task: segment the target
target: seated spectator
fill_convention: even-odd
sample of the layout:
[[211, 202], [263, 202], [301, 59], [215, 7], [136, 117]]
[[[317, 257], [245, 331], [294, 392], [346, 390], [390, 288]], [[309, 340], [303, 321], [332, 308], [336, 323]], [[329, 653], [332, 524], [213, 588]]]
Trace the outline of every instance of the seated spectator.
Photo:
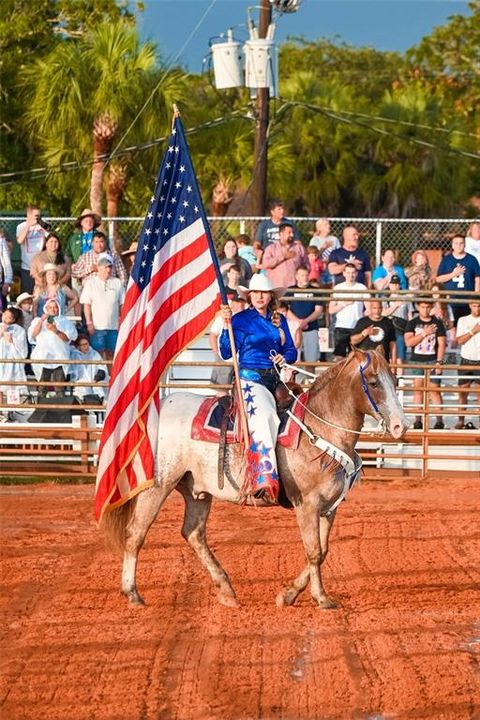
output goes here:
[[70, 261], [64, 254], [62, 250], [59, 237], [54, 233], [50, 233], [45, 237], [43, 249], [33, 257], [31, 264], [30, 273], [34, 280], [35, 284], [33, 293], [37, 293], [43, 282], [42, 273], [45, 265], [53, 265], [57, 267], [58, 277], [59, 284], [68, 284], [71, 277], [71, 265]]
[[256, 258], [256, 272], [259, 274], [266, 274], [261, 265], [264, 251], [260, 242], [255, 240], [252, 245]]
[[269, 204], [270, 218], [261, 221], [257, 229], [255, 239], [260, 242], [264, 251], [269, 244], [279, 241], [280, 225], [285, 222], [289, 223], [292, 227], [294, 232], [294, 239], [299, 241], [300, 235], [296, 226], [292, 221], [285, 217], [284, 212], [284, 203], [280, 200], [272, 199]]
[[[24, 360], [28, 354], [26, 334], [25, 330], [22, 326], [22, 314], [20, 309], [15, 307], [9, 307], [3, 311], [0, 326], [0, 359], [11, 360]], [[27, 395], [27, 385], [4, 386], [1, 382], [10, 381], [21, 383], [26, 381], [25, 362], [0, 363], [0, 404], [8, 403], [9, 397], [17, 393]], [[9, 416], [4, 411], [0, 411], [0, 422], [5, 422]]]
[[15, 302], [15, 306], [21, 310], [22, 314], [22, 322], [20, 323], [25, 330], [27, 334], [33, 318], [33, 314], [32, 310], [33, 304], [33, 295], [26, 293], [22, 293], [18, 295]]
[[383, 302], [374, 298], [369, 302], [369, 310], [367, 315], [359, 319], [351, 332], [350, 340], [351, 346], [357, 346], [363, 350], [377, 350], [380, 346], [383, 350], [383, 353], [388, 362], [392, 365], [396, 365], [396, 343], [394, 326], [391, 320], [387, 317], [383, 316]]
[[68, 239], [65, 253], [70, 260], [72, 264], [77, 262], [82, 254], [92, 250], [94, 230], [100, 226], [101, 222], [101, 217], [88, 208], [86, 208], [77, 219], [75, 225], [77, 229]]
[[393, 324], [395, 332], [397, 362], [404, 363], [406, 359], [406, 347], [404, 338], [405, 330], [408, 321], [413, 318], [414, 310], [414, 305], [404, 296], [399, 295], [400, 287], [400, 277], [394, 274], [390, 279], [389, 288], [389, 293], [385, 296], [385, 300], [383, 308], [383, 316], [390, 318]]
[[62, 285], [59, 281], [59, 269], [57, 265], [46, 263], [40, 273], [41, 284], [35, 287], [33, 303], [33, 314], [37, 317], [41, 316], [44, 312], [45, 303], [50, 299], [55, 299], [59, 305], [61, 315], [65, 315], [77, 306], [77, 313], [79, 310], [79, 298], [77, 292], [65, 285]]
[[317, 247], [313, 245], [309, 245], [307, 249], [307, 256], [309, 261], [310, 267], [309, 278], [309, 282], [313, 284], [317, 287], [319, 287], [321, 283], [321, 277], [325, 266], [319, 255], [319, 251]]
[[465, 252], [465, 239], [460, 235], [455, 235], [452, 240], [452, 252], [443, 257], [437, 270], [436, 282], [443, 284], [446, 290], [451, 291], [450, 298], [458, 300], [463, 299], [464, 303], [456, 302], [451, 304], [455, 325], [460, 317], [469, 314], [468, 301], [461, 291], [480, 293], [480, 266], [475, 257]]
[[290, 307], [288, 302], [280, 300], [277, 307], [278, 312], [285, 316], [292, 339], [298, 352], [297, 357], [297, 361], [300, 360], [302, 344], [302, 337], [303, 333], [301, 327], [301, 322], [292, 315], [289, 312]]
[[[46, 383], [50, 382], [54, 383], [65, 382], [69, 369], [68, 363], [64, 364], [60, 361], [70, 359], [70, 342], [75, 340], [77, 336], [77, 331], [73, 322], [60, 313], [59, 303], [53, 299], [47, 299], [42, 316], [34, 318], [28, 333], [28, 339], [34, 347], [31, 354], [31, 359], [44, 361], [43, 365], [35, 363], [33, 369], [37, 381]], [[48, 389], [48, 385], [41, 385], [38, 394], [39, 398], [46, 397]], [[57, 396], [65, 396], [66, 387], [62, 386], [54, 388]]]
[[253, 273], [257, 268], [257, 256], [253, 247], [250, 242], [250, 237], [246, 234], [240, 234], [234, 238], [237, 244], [238, 251], [238, 255], [249, 263], [252, 268]]
[[125, 290], [120, 279], [112, 276], [113, 266], [112, 258], [107, 252], [97, 258], [97, 272], [89, 277], [86, 281], [80, 298], [83, 308], [88, 333], [92, 347], [105, 359], [109, 360], [113, 359], [118, 333], [121, 309], [125, 298]]
[[427, 254], [424, 250], [418, 249], [412, 253], [412, 265], [405, 269], [405, 274], [408, 281], [408, 288], [412, 290], [414, 293], [429, 289], [432, 281], [433, 274], [429, 262]]
[[[106, 235], [102, 231], [95, 230], [93, 234], [92, 246], [92, 250], [82, 254], [76, 263], [72, 265], [72, 276], [81, 282], [83, 288], [88, 277], [97, 275], [97, 265], [99, 257], [104, 255], [108, 249], [108, 243]], [[108, 251], [112, 261], [111, 277], [115, 278], [119, 278], [123, 286], [126, 286], [128, 277], [125, 268], [119, 255], [113, 251]]]
[[[442, 402], [441, 395], [437, 388], [441, 384], [442, 365], [444, 361], [446, 345], [446, 332], [442, 322], [431, 314], [434, 301], [429, 297], [419, 299], [417, 304], [418, 316], [408, 321], [405, 331], [405, 342], [410, 351], [410, 362], [431, 367], [430, 382], [430, 388], [436, 388], [431, 393], [431, 408], [434, 404], [440, 407]], [[413, 384], [414, 389], [413, 400], [416, 407], [423, 407], [424, 399], [422, 389], [425, 383], [425, 371], [420, 367], [411, 368], [411, 372], [414, 377]], [[444, 429], [443, 418], [439, 410], [434, 429]], [[423, 425], [421, 416], [417, 415], [412, 429], [422, 429]]]
[[344, 277], [343, 273], [347, 264], [353, 264], [357, 271], [357, 282], [371, 287], [371, 269], [370, 258], [364, 249], [359, 246], [359, 234], [357, 229], [353, 226], [348, 226], [343, 229], [342, 246], [332, 251], [329, 258], [328, 269], [333, 278], [334, 285], [341, 282], [343, 285]]
[[366, 286], [356, 280], [358, 273], [356, 266], [352, 263], [347, 263], [344, 269], [343, 274], [345, 281], [336, 285], [329, 306], [329, 312], [334, 315], [336, 320], [334, 332], [334, 348], [333, 352], [336, 360], [346, 357], [350, 349], [350, 335], [357, 322], [364, 314], [365, 305], [369, 300]]
[[72, 394], [88, 404], [93, 404], [98, 402], [102, 402], [105, 397], [107, 388], [96, 383], [108, 381], [109, 375], [107, 366], [103, 364], [93, 364], [102, 360], [101, 355], [91, 347], [89, 337], [83, 334], [79, 334], [75, 343], [75, 347], [71, 348], [71, 359], [79, 362], [70, 366], [70, 375], [72, 380], [77, 383], [91, 383], [91, 385], [74, 386]]
[[329, 218], [319, 218], [315, 224], [315, 231], [310, 241], [310, 246], [315, 246], [319, 251], [319, 255], [320, 259], [323, 263], [323, 269], [320, 281], [323, 285], [332, 286], [333, 279], [328, 269], [328, 264], [332, 251], [340, 248], [340, 242], [338, 238], [331, 234], [331, 228]]
[[[216, 385], [232, 385], [233, 381], [233, 372], [232, 361], [223, 361], [226, 365], [222, 366], [215, 366], [212, 370], [210, 382]], [[220, 311], [215, 318], [210, 328], [209, 335], [209, 342], [216, 362], [222, 361], [219, 353], [218, 339], [222, 332], [224, 327], [224, 320]], [[227, 292], [228, 303], [234, 315], [245, 308], [245, 300], [239, 296], [237, 292]], [[223, 388], [217, 391], [217, 395], [222, 396], [229, 392]]]
[[472, 421], [464, 425], [465, 417], [465, 410], [467, 406], [469, 389], [473, 384], [477, 385], [476, 395], [477, 397], [477, 405], [480, 400], [480, 392], [478, 387], [480, 384], [480, 302], [474, 301], [469, 304], [470, 314], [462, 317], [458, 319], [456, 340], [461, 349], [460, 351], [461, 355], [460, 366], [471, 365], [477, 366], [471, 370], [467, 370], [461, 367], [458, 373], [461, 376], [459, 380], [459, 385], [462, 389], [459, 393], [459, 398], [460, 408], [463, 413], [459, 414], [458, 422], [455, 426], [456, 429], [476, 429]]
[[400, 280], [400, 289], [405, 290], [408, 288], [408, 282], [403, 268], [395, 262], [395, 254], [393, 250], [387, 249], [381, 256], [382, 264], [376, 267], [373, 272], [372, 279], [375, 289], [380, 290], [384, 290], [389, 286], [392, 276], [397, 276]]
[[253, 271], [250, 264], [244, 259], [239, 256], [237, 244], [233, 238], [229, 238], [223, 245], [219, 265], [225, 283], [228, 277], [226, 277], [228, 268], [232, 265], [239, 265], [241, 272], [241, 284], [248, 285], [248, 283], [253, 274]]
[[13, 272], [11, 262], [11, 252], [3, 229], [0, 229], [0, 311], [6, 309], [8, 303], [7, 300], [11, 287], [13, 279]]
[[465, 240], [465, 248], [466, 252], [472, 255], [476, 258], [478, 263], [480, 264], [480, 222], [474, 222], [469, 226]]
[[227, 294], [236, 294], [238, 286], [240, 282], [241, 274], [241, 270], [239, 264], [232, 264], [228, 269], [226, 273], [226, 284], [225, 289]]

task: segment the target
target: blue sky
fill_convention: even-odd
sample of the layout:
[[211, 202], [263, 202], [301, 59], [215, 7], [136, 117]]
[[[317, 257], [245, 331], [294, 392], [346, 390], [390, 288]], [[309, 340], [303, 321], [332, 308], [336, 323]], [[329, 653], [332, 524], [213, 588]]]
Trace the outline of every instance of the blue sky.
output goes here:
[[[353, 46], [368, 45], [378, 49], [403, 51], [416, 44], [436, 26], [444, 24], [451, 14], [469, 14], [468, 3], [457, 0], [305, 0], [295, 14], [285, 14], [278, 18], [276, 37], [279, 42], [289, 36], [304, 35], [307, 39], [314, 40], [322, 37], [333, 38], [337, 36]], [[154, 40], [158, 45], [164, 60], [173, 60], [187, 42], [177, 61], [192, 72], [201, 72], [202, 61], [208, 52], [210, 38], [226, 32], [227, 28], [233, 26], [235, 36], [243, 40], [247, 38], [245, 23], [248, 6], [256, 3], [243, 0], [144, 0], [145, 10], [139, 16], [139, 25], [142, 37]], [[257, 17], [258, 10], [253, 10], [253, 17]], [[206, 16], [197, 28], [206, 11]]]

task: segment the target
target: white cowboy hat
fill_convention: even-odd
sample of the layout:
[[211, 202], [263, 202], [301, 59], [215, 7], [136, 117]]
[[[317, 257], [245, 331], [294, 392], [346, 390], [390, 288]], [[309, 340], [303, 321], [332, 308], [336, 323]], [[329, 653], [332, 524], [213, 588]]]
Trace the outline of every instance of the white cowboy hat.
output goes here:
[[83, 218], [88, 217], [92, 217], [94, 220], [94, 227], [98, 227], [101, 223], [101, 217], [97, 214], [93, 212], [90, 208], [85, 208], [75, 222], [75, 227], [79, 227]]
[[26, 292], [24, 292], [17, 296], [15, 303], [16, 301], [17, 306], [21, 305], [21, 303], [27, 300], [33, 299], [33, 295], [30, 294]]
[[247, 300], [249, 292], [255, 291], [270, 292], [278, 298], [282, 296], [286, 291], [286, 287], [274, 287], [272, 282], [266, 275], [254, 274], [251, 279], [248, 288], [244, 286], [239, 285], [237, 289], [238, 293], [243, 299]]
[[52, 263], [46, 263], [43, 268], [44, 269], [40, 270], [40, 274], [44, 274], [49, 271], [53, 271], [56, 272], [57, 276], [60, 276], [62, 271], [61, 270], [58, 266]]

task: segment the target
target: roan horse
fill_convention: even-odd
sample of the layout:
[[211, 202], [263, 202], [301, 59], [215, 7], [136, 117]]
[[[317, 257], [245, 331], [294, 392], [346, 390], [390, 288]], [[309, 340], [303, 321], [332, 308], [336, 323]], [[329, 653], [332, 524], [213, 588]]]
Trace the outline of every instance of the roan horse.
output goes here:
[[[337, 606], [326, 594], [322, 583], [321, 568], [328, 552], [328, 540], [336, 512], [336, 504], [346, 491], [343, 473], [336, 462], [319, 451], [311, 439], [321, 437], [352, 457], [366, 413], [383, 422], [393, 438], [399, 439], [409, 426], [396, 394], [394, 378], [384, 357], [376, 352], [365, 353], [357, 348], [344, 360], [331, 367], [314, 381], [309, 392], [303, 430], [296, 450], [277, 447], [279, 472], [287, 496], [294, 508], [308, 562], [297, 578], [276, 597], [277, 605], [291, 605], [310, 582], [312, 598], [323, 609]], [[219, 490], [217, 474], [218, 444], [191, 440], [191, 424], [204, 398], [193, 393], [174, 393], [162, 402], [158, 446], [158, 475], [155, 485], [141, 492], [125, 504], [105, 514], [102, 524], [111, 543], [123, 551], [121, 590], [132, 604], [144, 604], [136, 588], [137, 558], [147, 533], [168, 495], [177, 488], [186, 503], [182, 534], [210, 575], [216, 587], [219, 602], [228, 606], [238, 606], [236, 596], [226, 573], [209, 548], [206, 537], [206, 525], [213, 497], [232, 502], [239, 502], [239, 492], [228, 482]], [[241, 467], [240, 445], [229, 445], [230, 467]]]

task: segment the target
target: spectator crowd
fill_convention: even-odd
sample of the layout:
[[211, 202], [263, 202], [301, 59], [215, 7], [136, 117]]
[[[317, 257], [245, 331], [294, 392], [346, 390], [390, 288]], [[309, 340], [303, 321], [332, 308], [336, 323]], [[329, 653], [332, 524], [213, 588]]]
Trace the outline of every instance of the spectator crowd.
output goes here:
[[[427, 250], [416, 249], [407, 268], [400, 265], [395, 248], [383, 249], [378, 267], [372, 267], [370, 257], [361, 244], [360, 232], [351, 224], [343, 228], [341, 240], [332, 234], [328, 218], [316, 220], [308, 246], [302, 240], [296, 224], [285, 216], [283, 203], [277, 199], [270, 203], [270, 217], [259, 224], [254, 240], [245, 234], [226, 239], [219, 254], [219, 264], [233, 313], [243, 309], [245, 301], [237, 288], [248, 285], [254, 273], [267, 275], [275, 287], [286, 288], [279, 309], [285, 316], [300, 359], [311, 363], [344, 358], [353, 346], [366, 350], [380, 348], [392, 367], [412, 361], [414, 403], [421, 404], [425, 367], [431, 367], [432, 403], [441, 406], [440, 385], [443, 365], [448, 353], [458, 350], [460, 365], [480, 365], [480, 303], [477, 297], [461, 293], [480, 293], [480, 223], [472, 223], [466, 236], [454, 234], [449, 250], [433, 268]], [[0, 358], [10, 362], [0, 364], [0, 401], [3, 406], [27, 393], [26, 381], [33, 378], [39, 382], [37, 395], [41, 399], [51, 392], [57, 397], [64, 397], [69, 380], [76, 382], [72, 393], [85, 402], [103, 401], [108, 373], [108, 362], [113, 358], [127, 282], [137, 246], [136, 242], [120, 255], [110, 246], [99, 216], [87, 207], [78, 217], [72, 234], [64, 241], [42, 218], [39, 206], [31, 205], [26, 210], [26, 219], [17, 226], [16, 237], [21, 252], [20, 287], [16, 297], [12, 297], [13, 276], [10, 245], [0, 230]], [[467, 398], [471, 389], [478, 391], [480, 368], [460, 372], [458, 428], [464, 427]], [[231, 366], [214, 370], [211, 382], [223, 385], [232, 382]], [[210, 345], [218, 358], [218, 319], [211, 328]], [[434, 428], [445, 428], [440, 410]], [[422, 428], [422, 416], [416, 416], [414, 428]], [[7, 419], [5, 409], [0, 410], [0, 421]]]

